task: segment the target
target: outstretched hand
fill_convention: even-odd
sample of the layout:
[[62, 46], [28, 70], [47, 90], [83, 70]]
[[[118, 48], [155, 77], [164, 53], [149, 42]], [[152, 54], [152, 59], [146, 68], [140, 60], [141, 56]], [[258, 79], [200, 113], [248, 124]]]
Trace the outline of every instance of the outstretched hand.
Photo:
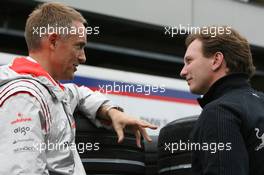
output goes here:
[[118, 143], [121, 143], [124, 139], [124, 129], [127, 127], [132, 130], [132, 131], [135, 135], [136, 139], [136, 142], [137, 146], [141, 148], [141, 135], [149, 142], [153, 141], [152, 140], [149, 136], [146, 131], [146, 128], [155, 129], [158, 127], [143, 120], [142, 120], [129, 116], [126, 114], [115, 109], [111, 109], [108, 114], [111, 119], [113, 128], [117, 134], [118, 138]]

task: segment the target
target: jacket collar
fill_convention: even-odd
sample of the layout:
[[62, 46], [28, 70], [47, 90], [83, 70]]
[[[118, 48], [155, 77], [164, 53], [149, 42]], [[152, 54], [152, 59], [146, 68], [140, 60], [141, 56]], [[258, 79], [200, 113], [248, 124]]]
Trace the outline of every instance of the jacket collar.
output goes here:
[[227, 75], [223, 77], [218, 80], [213, 84], [205, 95], [201, 98], [199, 98], [197, 99], [199, 103], [202, 108], [209, 103], [214, 100], [220, 97], [234, 89], [248, 87], [250, 87], [248, 75], [243, 73], [232, 73], [234, 74]]
[[64, 86], [60, 83], [56, 81], [51, 77], [47, 71], [43, 69], [39, 63], [38, 63], [33, 59], [29, 57], [17, 57], [19, 58], [15, 58], [12, 63], [9, 67], [11, 69], [17, 73], [21, 75], [23, 75], [28, 76], [28, 75], [32, 76], [32, 78], [36, 79], [41, 82], [41, 84], [45, 85], [49, 89], [53, 96], [56, 96], [58, 100], [60, 100], [64, 99]]
[[53, 85], [55, 85], [57, 84], [55, 80], [49, 75], [47, 71], [42, 68], [41, 65], [31, 58], [29, 57], [25, 58], [23, 57], [19, 57], [14, 59], [12, 64], [11, 64], [10, 68], [19, 74], [29, 74], [34, 77], [38, 77], [43, 76], [47, 78]]

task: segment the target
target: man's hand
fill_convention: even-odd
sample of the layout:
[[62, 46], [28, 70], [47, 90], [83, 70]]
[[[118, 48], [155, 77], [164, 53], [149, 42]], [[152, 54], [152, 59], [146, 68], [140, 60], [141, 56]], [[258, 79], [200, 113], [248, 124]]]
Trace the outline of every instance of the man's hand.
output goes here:
[[129, 128], [133, 131], [136, 137], [136, 142], [137, 146], [141, 148], [141, 134], [147, 141], [151, 142], [152, 140], [147, 133], [145, 128], [156, 129], [157, 129], [157, 126], [151, 124], [145, 121], [129, 116], [128, 115], [113, 108], [109, 110], [108, 114], [111, 119], [112, 123], [112, 125], [118, 136], [118, 143], [122, 142], [124, 138], [124, 128], [128, 127]]

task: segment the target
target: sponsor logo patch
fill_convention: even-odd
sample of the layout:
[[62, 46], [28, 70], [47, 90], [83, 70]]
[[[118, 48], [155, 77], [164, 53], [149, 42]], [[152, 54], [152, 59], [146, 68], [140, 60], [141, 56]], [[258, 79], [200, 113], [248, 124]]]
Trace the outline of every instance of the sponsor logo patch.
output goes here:
[[37, 150], [32, 146], [23, 146], [25, 147], [21, 147], [14, 149], [14, 153], [23, 152], [32, 152]]
[[15, 144], [22, 142], [27, 142], [34, 141], [34, 139], [30, 138], [26, 139], [18, 139], [13, 141], [12, 143]]
[[15, 134], [20, 133], [24, 135], [26, 135], [29, 130], [30, 132], [30, 127], [28, 127], [22, 126], [24, 127], [19, 127], [14, 129], [14, 132]]
[[9, 123], [12, 125], [18, 123], [27, 122], [31, 122], [32, 120], [32, 118], [28, 117], [24, 117], [22, 113], [17, 113], [17, 117], [19, 117]]

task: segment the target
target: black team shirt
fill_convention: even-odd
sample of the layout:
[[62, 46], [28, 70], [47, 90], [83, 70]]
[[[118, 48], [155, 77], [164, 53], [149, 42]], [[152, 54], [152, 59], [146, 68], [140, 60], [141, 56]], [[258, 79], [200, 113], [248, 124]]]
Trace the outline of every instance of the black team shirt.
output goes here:
[[238, 73], [225, 76], [214, 83], [206, 94], [200, 99], [198, 101], [203, 110], [192, 132], [191, 139], [194, 144], [208, 145], [204, 148], [199, 150], [192, 148], [192, 170], [194, 175], [264, 175], [264, 97], [263, 93], [256, 91], [249, 86], [247, 75]]

